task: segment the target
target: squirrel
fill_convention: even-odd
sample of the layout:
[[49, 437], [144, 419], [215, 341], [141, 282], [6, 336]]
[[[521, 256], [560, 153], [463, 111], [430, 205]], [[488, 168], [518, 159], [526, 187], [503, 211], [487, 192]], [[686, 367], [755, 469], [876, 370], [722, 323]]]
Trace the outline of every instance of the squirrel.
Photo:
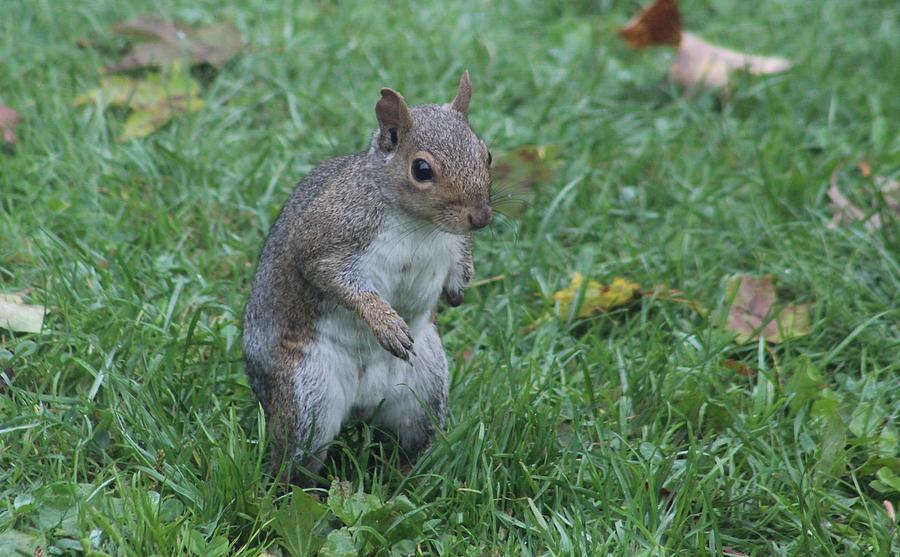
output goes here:
[[449, 369], [434, 319], [440, 296], [452, 306], [459, 306], [473, 273], [471, 234], [491, 223], [491, 152], [468, 124], [467, 115], [472, 92], [468, 71], [462, 73], [455, 98], [449, 104], [428, 104], [408, 107], [402, 94], [384, 87], [375, 108], [378, 126], [366, 151], [329, 160], [316, 167], [297, 185], [271, 229], [263, 247], [244, 316], [243, 352], [250, 385], [263, 407], [268, 422], [273, 469], [281, 471], [284, 457], [313, 476], [321, 469], [326, 448], [350, 419], [367, 421], [394, 434], [405, 453], [412, 458], [428, 447], [447, 414]]

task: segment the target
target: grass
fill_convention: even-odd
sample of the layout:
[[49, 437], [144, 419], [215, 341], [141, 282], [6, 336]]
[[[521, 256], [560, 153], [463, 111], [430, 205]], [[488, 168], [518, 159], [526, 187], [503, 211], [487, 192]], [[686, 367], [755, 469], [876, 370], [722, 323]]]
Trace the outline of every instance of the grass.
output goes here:
[[[873, 234], [856, 224], [830, 231], [827, 183], [837, 164], [848, 192], [872, 186], [850, 170], [860, 158], [887, 176], [900, 170], [900, 9], [890, 0], [863, 2], [682, 2], [688, 28], [727, 46], [791, 57], [798, 65], [786, 75], [740, 82], [727, 100], [708, 94], [685, 98], [665, 77], [670, 52], [629, 50], [613, 33], [638, 8], [638, 2], [528, 2], [306, 3], [242, 0], [229, 7], [210, 1], [67, 2], [12, 0], [0, 24], [0, 101], [22, 113], [18, 147], [0, 156], [0, 292], [36, 288], [29, 298], [50, 308], [43, 333], [0, 335], [0, 553], [42, 546], [45, 555], [218, 555], [300, 554], [318, 503], [275, 486], [267, 474], [263, 420], [240, 363], [240, 317], [264, 235], [295, 182], [322, 160], [366, 146], [379, 87], [390, 84], [415, 103], [450, 100], [462, 68], [470, 69], [475, 88], [470, 121], [497, 153], [524, 144], [554, 145], [561, 165], [557, 178], [538, 187], [535, 203], [519, 218], [500, 219], [475, 242], [476, 279], [503, 278], [471, 290], [460, 309], [443, 308], [439, 320], [452, 370], [451, 417], [443, 435], [405, 478], [391, 447], [374, 444], [367, 428], [349, 431], [333, 449], [326, 472], [379, 499], [365, 503], [391, 515], [389, 522], [334, 531], [328, 550], [348, 541], [364, 554], [477, 555], [898, 555], [897, 521], [888, 517], [881, 501], [900, 503], [900, 488], [877, 483], [878, 474], [900, 473], [897, 427], [900, 410], [900, 246], [895, 219]], [[118, 143], [124, 114], [71, 106], [76, 95], [97, 85], [99, 68], [124, 44], [107, 31], [113, 24], [146, 10], [194, 23], [233, 20], [247, 40], [242, 54], [205, 82], [206, 109], [179, 119], [147, 139]], [[773, 274], [782, 300], [814, 303], [812, 333], [777, 346], [741, 345], [684, 306], [651, 300], [585, 320], [550, 320], [529, 333], [521, 330], [552, 309], [551, 293], [566, 286], [574, 270], [605, 282], [616, 276], [678, 288], [711, 307], [723, 302], [723, 278], [735, 273]], [[331, 509], [316, 533], [354, 521]], [[724, 364], [730, 358], [759, 371], [755, 376], [738, 375]]]

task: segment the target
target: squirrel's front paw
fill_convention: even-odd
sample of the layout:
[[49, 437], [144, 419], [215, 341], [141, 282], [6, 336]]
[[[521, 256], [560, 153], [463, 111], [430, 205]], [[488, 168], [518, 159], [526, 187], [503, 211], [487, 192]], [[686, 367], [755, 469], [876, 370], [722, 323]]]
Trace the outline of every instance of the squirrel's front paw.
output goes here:
[[461, 291], [456, 291], [450, 290], [445, 288], [442, 293], [445, 301], [452, 307], [456, 307], [462, 304], [464, 297], [464, 293]]
[[400, 315], [392, 310], [380, 318], [377, 326], [373, 327], [373, 331], [381, 346], [398, 358], [408, 361], [412, 351], [413, 339], [406, 323]]

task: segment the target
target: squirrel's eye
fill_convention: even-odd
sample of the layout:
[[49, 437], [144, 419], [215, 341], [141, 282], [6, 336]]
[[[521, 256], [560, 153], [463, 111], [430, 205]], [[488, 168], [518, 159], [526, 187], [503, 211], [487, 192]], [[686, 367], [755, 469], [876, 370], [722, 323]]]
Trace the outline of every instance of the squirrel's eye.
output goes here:
[[488, 151], [488, 160], [487, 158], [488, 165], [489, 167], [492, 163], [492, 155], [490, 151]]
[[412, 164], [412, 173], [414, 178], [418, 181], [431, 181], [434, 177], [433, 171], [430, 164], [425, 160], [420, 158], [414, 160]]

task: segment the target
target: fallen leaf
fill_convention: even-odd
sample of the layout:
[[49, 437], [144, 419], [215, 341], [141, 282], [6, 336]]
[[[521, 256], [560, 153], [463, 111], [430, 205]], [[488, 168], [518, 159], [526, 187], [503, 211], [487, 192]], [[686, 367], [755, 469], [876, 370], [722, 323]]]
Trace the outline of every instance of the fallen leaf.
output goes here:
[[777, 299], [771, 275], [760, 277], [739, 274], [728, 281], [727, 296], [730, 305], [725, 316], [724, 328], [737, 333], [736, 341], [741, 344], [762, 336], [764, 340], [773, 343], [781, 343], [785, 339], [807, 335], [810, 331], [809, 309], [811, 304], [789, 304], [777, 313], [773, 313]]
[[857, 168], [858, 168], [863, 177], [869, 177], [872, 171], [871, 167], [869, 163], [865, 161], [859, 161], [857, 164]]
[[865, 218], [865, 213], [850, 201], [841, 191], [833, 178], [827, 193], [832, 203], [834, 211], [832, 221], [828, 224], [828, 228], [835, 229], [841, 225], [850, 223], [859, 220], [866, 220], [865, 225], [867, 229], [872, 230], [878, 228], [871, 220]]
[[757, 370], [750, 367], [743, 363], [733, 359], [726, 359], [723, 364], [728, 368], [732, 370], [738, 375], [746, 377], [754, 377], [758, 374]]
[[35, 333], [41, 333], [45, 311], [44, 306], [36, 305], [26, 304], [20, 296], [14, 295], [0, 295], [0, 327], [16, 332]]
[[[163, 103], [151, 105], [139, 110], [136, 110], [129, 115], [125, 122], [122, 133], [118, 139], [122, 142], [137, 138], [146, 137], [169, 122], [176, 113], [173, 106], [169, 106]], [[199, 103], [193, 107], [198, 110], [203, 106]], [[177, 113], [182, 113], [185, 111], [182, 107]]]
[[874, 181], [884, 199], [886, 205], [896, 213], [900, 213], [900, 181], [882, 176], [875, 176]]
[[644, 48], [657, 45], [679, 45], [681, 41], [681, 17], [676, 0], [659, 0], [652, 5], [638, 13], [619, 31], [619, 35], [623, 38], [634, 48]]
[[681, 15], [675, 0], [658, 0], [655, 4], [641, 11], [618, 32], [634, 48], [662, 45], [676, 46], [677, 51], [669, 73], [675, 81], [690, 90], [699, 87], [720, 88], [727, 85], [731, 76], [736, 72], [745, 72], [752, 75], [762, 75], [778, 73], [787, 70], [792, 64], [785, 58], [752, 55], [711, 44], [699, 36], [682, 30]]
[[78, 96], [73, 102], [74, 106], [79, 106], [92, 103], [115, 106], [126, 106], [138, 88], [139, 81], [128, 77], [120, 76], [110, 76], [101, 78], [100, 87], [88, 91]]
[[6, 106], [0, 105], [0, 134], [5, 142], [11, 145], [16, 143], [15, 129], [20, 121], [20, 115], [14, 110]]
[[700, 86], [718, 88], [726, 86], [731, 75], [739, 70], [752, 75], [765, 75], [783, 72], [791, 66], [790, 60], [779, 57], [767, 57], [747, 54], [725, 48], [709, 43], [700, 37], [691, 33], [684, 32], [674, 61], [670, 69], [670, 74], [675, 81], [690, 89]]
[[[590, 279], [585, 287], [581, 305], [576, 316], [582, 318], [628, 304], [638, 296], [640, 291], [639, 285], [626, 279], [616, 277], [608, 286]], [[558, 311], [561, 316], [569, 316], [573, 302], [574, 303], [582, 289], [584, 278], [581, 273], [575, 272], [568, 288], [554, 293], [553, 300], [558, 303]]]
[[686, 305], [698, 313], [701, 317], [705, 317], [708, 313], [708, 309], [703, 304], [697, 300], [689, 298], [684, 292], [676, 289], [670, 289], [663, 285], [659, 285], [654, 287], [648, 292], [643, 293], [643, 297], [657, 300], [668, 301], [680, 304]]
[[[881, 197], [884, 202], [884, 212], [879, 208], [877, 198], [872, 201], [872, 212], [868, 214], [852, 202], [843, 192], [839, 186], [838, 175], [843, 166], [839, 165], [831, 172], [829, 188], [827, 194], [832, 203], [833, 211], [833, 217], [827, 228], [835, 229], [842, 225], [846, 225], [856, 221], [863, 221], [864, 227], [870, 232], [881, 229], [889, 211], [896, 218], [900, 218], [900, 182], [895, 179], [890, 179], [884, 176], [877, 175], [872, 178], [876, 188], [876, 195]], [[857, 167], [864, 178], [868, 178], [873, 174], [870, 166], [864, 162], [860, 162]]]
[[220, 66], [232, 58], [242, 47], [242, 39], [238, 30], [229, 23], [216, 24], [206, 27], [194, 28], [155, 16], [144, 14], [135, 19], [118, 24], [112, 29], [116, 33], [141, 39], [119, 63], [107, 66], [104, 71], [111, 72], [125, 71], [154, 66], [166, 66], [186, 58], [194, 64], [207, 63], [216, 66]]
[[132, 111], [125, 123], [119, 140], [123, 141], [148, 136], [168, 123], [173, 117], [189, 112], [196, 112], [203, 108], [204, 102], [200, 94], [200, 85], [176, 62], [165, 73], [150, 73], [142, 80], [121, 76], [108, 76], [101, 79], [100, 87], [79, 95], [73, 103], [77, 106], [90, 103], [96, 103], [102, 106], [126, 106]]
[[750, 557], [747, 553], [731, 548], [727, 546], [723, 546], [723, 557]]
[[888, 517], [893, 523], [897, 520], [895, 510], [893, 504], [888, 500], [883, 500], [883, 507], [884, 507]]
[[204, 61], [215, 66], [221, 66], [235, 56], [242, 46], [243, 41], [238, 29], [229, 23], [222, 23], [196, 29], [194, 35], [196, 40], [200, 43], [208, 46], [205, 56]]
[[556, 179], [560, 163], [557, 155], [558, 147], [543, 145], [523, 145], [511, 150], [496, 152], [491, 171], [495, 184], [492, 191], [492, 204], [496, 210], [511, 218], [521, 214], [531, 202], [537, 185], [551, 183]]

